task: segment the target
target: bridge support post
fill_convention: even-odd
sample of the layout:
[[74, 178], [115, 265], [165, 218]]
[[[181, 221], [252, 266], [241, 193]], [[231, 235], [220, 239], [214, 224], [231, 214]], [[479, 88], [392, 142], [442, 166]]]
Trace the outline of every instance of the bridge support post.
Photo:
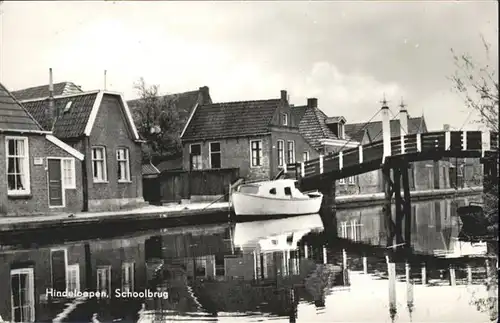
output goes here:
[[403, 202], [401, 194], [401, 168], [397, 167], [393, 169], [393, 180], [394, 190], [396, 218], [395, 221], [395, 229], [396, 243], [399, 247], [403, 243], [402, 226], [404, 215], [402, 205], [403, 207]]
[[410, 189], [409, 174], [410, 168], [408, 163], [403, 164], [401, 169], [403, 190], [403, 205], [404, 221], [405, 227], [404, 234], [405, 248], [411, 248], [411, 237], [412, 217], [411, 210], [412, 212], [411, 203]]
[[335, 203], [336, 187], [335, 180], [324, 179], [321, 184], [319, 190], [323, 195], [322, 203], [320, 210], [320, 216], [322, 220], [324, 227], [324, 231], [328, 233], [329, 237], [337, 238], [338, 236], [336, 216], [336, 207]]
[[383, 208], [384, 216], [385, 227], [387, 236], [387, 247], [392, 247], [395, 234], [395, 226], [392, 217], [392, 201], [393, 187], [391, 178], [390, 174], [391, 170], [389, 167], [383, 166], [382, 170], [384, 193], [385, 196]]

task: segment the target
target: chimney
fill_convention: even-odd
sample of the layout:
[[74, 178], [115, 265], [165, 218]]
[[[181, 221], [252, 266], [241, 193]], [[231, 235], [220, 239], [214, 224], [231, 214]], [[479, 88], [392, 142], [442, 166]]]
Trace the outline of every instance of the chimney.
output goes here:
[[310, 108], [317, 108], [317, 98], [308, 98], [307, 101], [307, 107]]
[[450, 131], [450, 125], [448, 124], [444, 124], [443, 126], [443, 130], [446, 131]]
[[49, 128], [45, 130], [52, 130], [54, 122], [57, 117], [57, 114], [55, 106], [54, 97], [54, 90], [53, 79], [52, 68], [49, 68], [49, 91], [48, 106], [45, 112], [46, 112], [46, 126]]
[[210, 98], [209, 91], [209, 87], [207, 86], [201, 86], [203, 87], [199, 87], [199, 99], [198, 97], [199, 104], [210, 104], [212, 103]]
[[400, 127], [401, 127], [400, 131], [401, 135], [404, 135], [409, 134], [408, 123], [408, 117], [409, 119], [407, 108], [406, 110], [406, 105], [404, 104], [403, 99], [401, 99], [400, 108]]
[[108, 90], [107, 89], [107, 70], [104, 70], [104, 91]]
[[281, 100], [283, 101], [287, 101], [288, 99], [287, 92], [286, 90], [282, 90], [280, 91], [281, 95]]

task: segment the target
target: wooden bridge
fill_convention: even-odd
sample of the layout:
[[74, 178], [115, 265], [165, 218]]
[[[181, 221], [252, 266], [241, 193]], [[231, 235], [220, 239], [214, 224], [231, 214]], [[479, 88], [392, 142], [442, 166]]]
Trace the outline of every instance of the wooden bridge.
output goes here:
[[[335, 227], [333, 220], [335, 216], [335, 184], [336, 180], [353, 176], [381, 169], [383, 178], [385, 198], [383, 210], [386, 223], [387, 241], [388, 246], [393, 245], [396, 237], [396, 245], [400, 245], [411, 249], [411, 203], [408, 171], [410, 162], [429, 160], [439, 160], [445, 158], [481, 158], [484, 178], [483, 183], [485, 192], [491, 192], [498, 180], [498, 133], [486, 131], [443, 131], [409, 134], [406, 108], [402, 104], [400, 114], [401, 136], [391, 137], [389, 109], [384, 100], [380, 111], [382, 115], [382, 140], [344, 150], [342, 148], [337, 152], [298, 164], [289, 164], [284, 167], [283, 173], [295, 173], [302, 190], [320, 190], [323, 194], [323, 200], [320, 212], [325, 228]], [[392, 199], [394, 195], [395, 201], [396, 217], [392, 216]]]
[[285, 173], [294, 173], [301, 184], [308, 187], [317, 185], [320, 179], [335, 180], [361, 174], [403, 162], [407, 163], [416, 161], [429, 160], [439, 160], [446, 157], [465, 158], [478, 158], [487, 157], [498, 150], [498, 133], [475, 131], [438, 131], [432, 132], [404, 135], [390, 138], [388, 143], [382, 140], [352, 148], [300, 163], [287, 164], [284, 170]]

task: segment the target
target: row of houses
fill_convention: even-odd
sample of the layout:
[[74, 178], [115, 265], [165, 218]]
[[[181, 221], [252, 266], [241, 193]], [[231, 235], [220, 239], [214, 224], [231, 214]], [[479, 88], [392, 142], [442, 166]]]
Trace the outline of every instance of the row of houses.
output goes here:
[[[260, 100], [213, 103], [207, 85], [197, 90], [163, 96], [177, 109], [182, 127], [178, 134], [182, 143], [182, 155], [178, 158], [142, 165], [141, 145], [145, 142], [140, 137], [133, 117], [142, 107], [141, 99], [126, 101], [122, 94], [106, 90], [84, 91], [72, 82], [53, 83], [51, 72], [49, 84], [10, 92], [2, 84], [0, 88], [0, 139], [5, 142], [5, 149], [0, 149], [0, 158], [6, 173], [0, 175], [5, 184], [0, 190], [0, 214], [12, 215], [23, 214], [114, 210], [141, 206], [144, 202], [143, 179], [174, 170], [191, 174], [208, 170], [222, 173], [226, 170], [237, 170], [237, 177], [253, 180], [263, 180], [275, 178], [286, 164], [305, 161], [337, 151], [380, 140], [382, 135], [382, 121], [364, 123], [349, 123], [344, 116], [327, 116], [320, 107], [317, 98], [308, 98], [305, 105], [290, 104], [287, 90], [282, 90], [277, 97]], [[420, 190], [450, 187], [460, 175], [458, 166], [445, 161], [413, 163], [410, 179], [412, 189]], [[382, 191], [381, 172], [375, 171], [338, 181], [337, 194], [373, 193]], [[424, 117], [410, 117], [405, 108], [400, 110], [400, 119], [391, 120], [391, 136], [399, 136], [403, 124], [408, 124], [407, 133], [423, 133], [428, 131]], [[163, 192], [158, 199], [168, 200]], [[233, 174], [224, 178], [235, 179]], [[156, 181], [155, 186], [163, 186]], [[212, 191], [203, 195], [213, 195]]]

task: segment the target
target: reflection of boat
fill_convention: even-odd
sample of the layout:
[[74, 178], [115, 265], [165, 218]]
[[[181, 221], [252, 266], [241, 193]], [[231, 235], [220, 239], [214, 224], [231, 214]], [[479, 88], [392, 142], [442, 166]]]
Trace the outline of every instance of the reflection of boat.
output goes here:
[[314, 229], [323, 228], [322, 220], [318, 214], [293, 217], [293, 218], [249, 222], [241, 223], [236, 223], [234, 231], [234, 245], [243, 249], [248, 248], [257, 248], [262, 251], [285, 250], [293, 250], [297, 248], [298, 241], [305, 235]]
[[459, 236], [460, 239], [468, 241], [479, 241], [488, 238], [488, 221], [481, 206], [471, 204], [467, 206], [458, 207], [460, 208], [456, 209], [462, 223], [462, 227]]
[[297, 181], [289, 179], [280, 179], [280, 180], [260, 182], [240, 185], [231, 195], [232, 202], [234, 209], [236, 215], [292, 215], [311, 214], [318, 213], [320, 209], [322, 198], [321, 192], [311, 192], [303, 193], [297, 187]]

